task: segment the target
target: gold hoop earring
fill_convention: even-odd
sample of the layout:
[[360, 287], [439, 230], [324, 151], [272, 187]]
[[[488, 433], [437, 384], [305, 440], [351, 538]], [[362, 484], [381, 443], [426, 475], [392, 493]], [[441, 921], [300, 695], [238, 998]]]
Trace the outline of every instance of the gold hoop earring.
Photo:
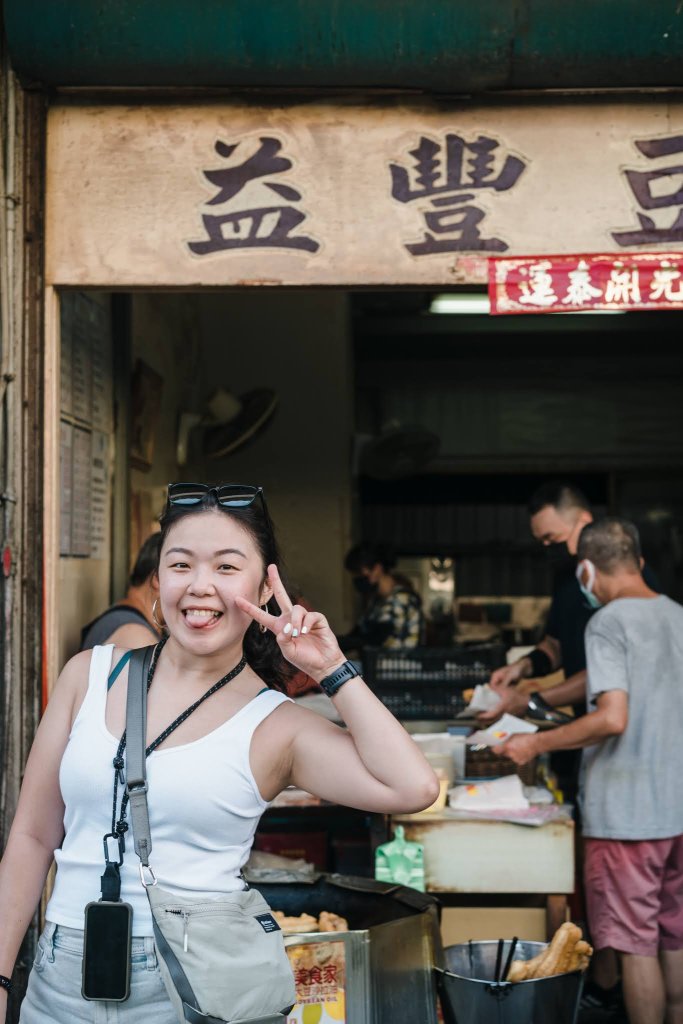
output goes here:
[[157, 618], [156, 612], [159, 601], [158, 602], [158, 598], [154, 600], [152, 607], [152, 618], [155, 625], [161, 633], [166, 627], [166, 622], [161, 623]]
[[[266, 625], [262, 623], [259, 623], [259, 629], [261, 633], [266, 633], [267, 629]], [[265, 613], [267, 613], [267, 606], [268, 605], [264, 604], [261, 610]]]

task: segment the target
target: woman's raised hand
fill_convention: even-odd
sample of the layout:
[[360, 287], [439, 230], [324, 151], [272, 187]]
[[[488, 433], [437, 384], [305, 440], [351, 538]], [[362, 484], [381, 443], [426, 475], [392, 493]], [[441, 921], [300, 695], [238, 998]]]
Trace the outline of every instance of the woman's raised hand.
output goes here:
[[274, 616], [241, 597], [235, 597], [235, 604], [254, 620], [274, 633], [278, 644], [285, 658], [296, 667], [318, 681], [331, 673], [343, 663], [345, 658], [325, 617], [320, 613], [308, 611], [300, 605], [292, 605], [275, 565], [269, 565], [268, 574], [275, 598], [281, 610], [280, 616]]

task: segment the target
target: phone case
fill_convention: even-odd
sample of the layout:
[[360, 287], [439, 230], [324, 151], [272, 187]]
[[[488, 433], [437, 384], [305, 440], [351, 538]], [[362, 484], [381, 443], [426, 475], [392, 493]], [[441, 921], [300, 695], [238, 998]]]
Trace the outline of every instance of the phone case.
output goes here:
[[82, 976], [82, 997], [87, 1000], [125, 1001], [130, 995], [132, 924], [132, 907], [128, 903], [103, 901], [90, 902], [85, 909], [85, 919]]

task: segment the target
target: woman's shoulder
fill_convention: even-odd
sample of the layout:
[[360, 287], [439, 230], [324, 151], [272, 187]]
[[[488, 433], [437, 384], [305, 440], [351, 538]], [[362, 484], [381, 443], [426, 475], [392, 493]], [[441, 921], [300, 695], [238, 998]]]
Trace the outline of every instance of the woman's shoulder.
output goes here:
[[55, 690], [59, 687], [66, 688], [83, 682], [87, 683], [90, 671], [94, 648], [79, 652], [69, 659], [64, 666], [58, 678]]
[[110, 645], [113, 648], [110, 665], [110, 669], [113, 671], [122, 660], [129, 661], [135, 649], [115, 643]]
[[330, 724], [328, 720], [316, 711], [302, 705], [296, 700], [279, 691], [272, 689], [268, 689], [268, 694], [272, 695], [269, 702], [272, 707], [272, 711], [263, 721], [259, 728], [263, 731], [272, 728], [291, 739], [300, 731], [308, 732], [312, 729], [324, 728]]
[[78, 653], [67, 661], [50, 691], [48, 703], [52, 708], [69, 706], [72, 710], [72, 719], [75, 718], [87, 692], [88, 687], [93, 650], [89, 649]]
[[77, 653], [67, 661], [50, 693], [50, 700], [59, 699], [69, 699], [70, 696], [77, 700], [79, 705], [84, 698], [89, 686], [92, 671], [99, 666], [102, 674], [105, 678], [126, 652], [124, 648], [115, 648], [111, 645], [93, 647]]

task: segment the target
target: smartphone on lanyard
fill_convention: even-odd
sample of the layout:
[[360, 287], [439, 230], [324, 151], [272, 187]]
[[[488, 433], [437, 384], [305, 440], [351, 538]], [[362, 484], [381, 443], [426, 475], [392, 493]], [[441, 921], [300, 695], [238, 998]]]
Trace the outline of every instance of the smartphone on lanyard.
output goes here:
[[131, 949], [132, 933], [132, 906], [122, 901], [114, 902], [101, 900], [90, 902], [85, 909], [85, 920], [82, 974], [82, 996], [87, 1000], [125, 1001], [130, 994]]

